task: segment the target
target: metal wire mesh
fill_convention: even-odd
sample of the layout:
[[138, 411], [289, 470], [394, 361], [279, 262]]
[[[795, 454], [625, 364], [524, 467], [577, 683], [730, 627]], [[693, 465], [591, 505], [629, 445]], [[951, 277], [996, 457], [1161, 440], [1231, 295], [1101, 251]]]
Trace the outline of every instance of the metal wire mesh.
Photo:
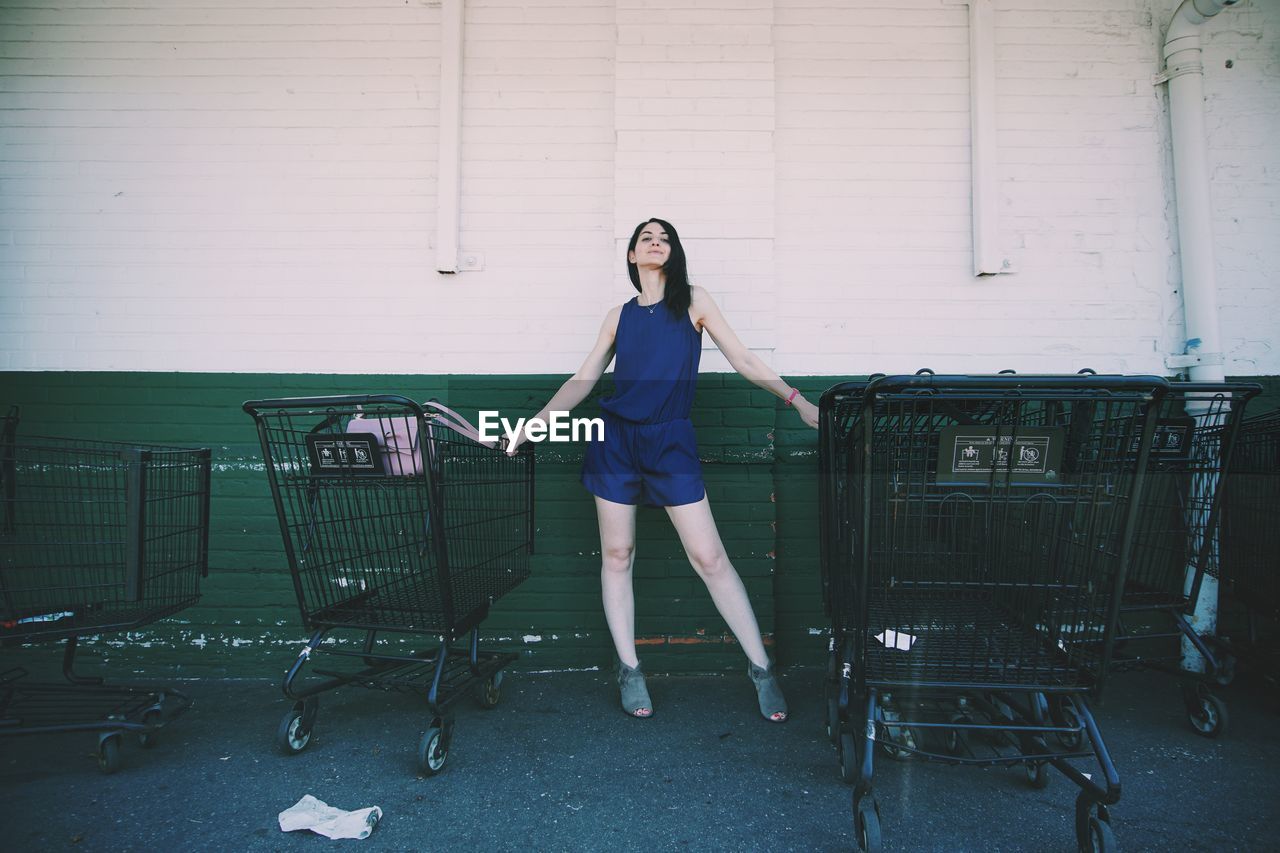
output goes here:
[[868, 385], [861, 393], [861, 409], [845, 421], [830, 494], [836, 510], [826, 522], [831, 606], [837, 629], [853, 637], [855, 670], [864, 684], [1065, 689], [1090, 686], [1101, 674], [1111, 631], [1109, 617], [1122, 581], [1139, 454], [1143, 447], [1154, 393], [1161, 382], [1054, 381], [1004, 377], [891, 377]]
[[1246, 418], [1241, 425], [1232, 456], [1231, 471], [1224, 489], [1222, 552], [1221, 558], [1223, 578], [1234, 598], [1252, 611], [1270, 616], [1280, 616], [1280, 525], [1275, 520], [1276, 508], [1280, 506], [1280, 412], [1271, 412], [1260, 416]]
[[1224, 463], [1231, 451], [1231, 441], [1244, 415], [1247, 400], [1256, 393], [1256, 386], [1238, 386], [1214, 383], [1170, 383], [1168, 393], [1160, 406], [1147, 479], [1134, 536], [1134, 557], [1128, 572], [1122, 605], [1126, 611], [1188, 605], [1199, 580], [1187, 585], [1187, 574], [1219, 576], [1218, 535], [1222, 489], [1228, 478], [1224, 476]]
[[[528, 577], [532, 535], [532, 455], [526, 452], [515, 456], [475, 443], [403, 398], [359, 398], [264, 401], [245, 405], [257, 419], [303, 621], [310, 626], [341, 626], [455, 635], [476, 624], [490, 605]], [[374, 446], [355, 440], [360, 435], [375, 435]]]
[[83, 633], [135, 629], [182, 610], [199, 600], [201, 579], [207, 572], [210, 451], [21, 435], [12, 417], [5, 427], [0, 456], [0, 488], [5, 503], [0, 528], [0, 638], [19, 641], [56, 639]]

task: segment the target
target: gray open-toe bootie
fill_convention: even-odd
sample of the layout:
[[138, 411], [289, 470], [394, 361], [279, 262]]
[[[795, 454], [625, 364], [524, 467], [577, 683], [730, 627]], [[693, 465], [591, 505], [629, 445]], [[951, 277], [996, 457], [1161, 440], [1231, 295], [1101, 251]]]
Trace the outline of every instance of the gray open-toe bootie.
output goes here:
[[774, 674], [772, 665], [762, 668], [749, 662], [748, 674], [755, 686], [757, 693], [760, 712], [766, 720], [779, 723], [785, 722], [787, 718], [787, 704]]
[[643, 719], [653, 716], [653, 707], [639, 661], [635, 667], [631, 667], [619, 662], [618, 667], [618, 680], [621, 696], [621, 704], [624, 711], [630, 716]]

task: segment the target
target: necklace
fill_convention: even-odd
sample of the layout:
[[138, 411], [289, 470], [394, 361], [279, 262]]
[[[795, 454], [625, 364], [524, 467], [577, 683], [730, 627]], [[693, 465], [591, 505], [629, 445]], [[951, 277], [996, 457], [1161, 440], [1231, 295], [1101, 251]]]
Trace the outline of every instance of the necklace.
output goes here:
[[650, 315], [654, 314], [655, 309], [660, 302], [655, 302], [650, 305], [642, 305], [638, 306], [646, 309]]

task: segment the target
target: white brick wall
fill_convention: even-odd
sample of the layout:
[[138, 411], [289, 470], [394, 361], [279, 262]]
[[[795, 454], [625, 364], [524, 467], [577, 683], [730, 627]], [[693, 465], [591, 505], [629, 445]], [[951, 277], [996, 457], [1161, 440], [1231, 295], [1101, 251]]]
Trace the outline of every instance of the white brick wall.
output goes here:
[[[654, 214], [675, 222], [686, 241], [694, 281], [715, 292], [743, 339], [787, 374], [996, 369], [1164, 371], [1163, 358], [1182, 344], [1165, 93], [1151, 83], [1174, 0], [996, 0], [995, 17], [1000, 250], [1017, 263], [1016, 275], [971, 277], [967, 13], [963, 5], [921, 0], [467, 0], [463, 90], [462, 252], [483, 257], [484, 270], [443, 277], [434, 272], [440, 3], [318, 0], [132, 0], [126, 7], [81, 0], [51, 6], [28, 0], [0, 11], [0, 369], [423, 372], [571, 372], [591, 345], [605, 308], [631, 296], [620, 255], [634, 224]], [[1227, 373], [1280, 374], [1280, 65], [1280, 3], [1248, 0], [1204, 25], [1206, 100]], [[708, 353], [706, 369], [727, 368]]]

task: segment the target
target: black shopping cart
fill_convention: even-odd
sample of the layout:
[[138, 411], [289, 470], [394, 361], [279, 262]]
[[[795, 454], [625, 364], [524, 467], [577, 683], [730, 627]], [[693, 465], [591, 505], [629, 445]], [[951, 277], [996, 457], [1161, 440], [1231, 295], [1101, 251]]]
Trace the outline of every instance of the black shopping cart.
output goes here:
[[1244, 610], [1246, 619], [1244, 636], [1215, 638], [1214, 643], [1222, 650], [1222, 671], [1228, 676], [1234, 673], [1236, 658], [1248, 663], [1274, 687], [1280, 682], [1280, 524], [1276, 523], [1275, 513], [1280, 504], [1280, 410], [1245, 418], [1239, 429], [1231, 459], [1231, 473], [1224, 487], [1221, 544], [1221, 578], [1226, 601]]
[[[1179, 681], [1188, 721], [1196, 733], [1215, 738], [1228, 730], [1227, 705], [1209, 688], [1213, 681], [1228, 681], [1230, 673], [1213, 649], [1212, 635], [1202, 636], [1192, 620], [1205, 577], [1219, 578], [1219, 525], [1224, 488], [1229, 481], [1227, 465], [1248, 401], [1262, 390], [1257, 384], [1171, 382], [1160, 405], [1147, 478], [1134, 535], [1133, 555], [1124, 586], [1111, 671], [1116, 672], [1148, 667], [1174, 675]], [[1203, 673], [1182, 669], [1183, 643], [1197, 651], [1204, 663]]]
[[[285, 677], [282, 690], [295, 703], [278, 728], [278, 744], [287, 753], [301, 752], [311, 740], [320, 692], [349, 684], [426, 696], [432, 720], [418, 747], [419, 767], [428, 776], [444, 768], [453, 733], [452, 706], [471, 691], [485, 708], [499, 702], [502, 668], [518, 655], [479, 649], [478, 629], [493, 603], [528, 578], [533, 534], [533, 453], [528, 443], [515, 456], [480, 442], [468, 423], [439, 404], [419, 404], [400, 396], [382, 395], [260, 400], [243, 404], [256, 423], [303, 623], [314, 632]], [[399, 653], [378, 647], [378, 633], [418, 635], [439, 642], [434, 649]], [[299, 677], [307, 663], [321, 654], [334, 659], [356, 659], [359, 664], [337, 669], [313, 667], [324, 680], [308, 684]], [[333, 633], [362, 632], [358, 650], [341, 647]]]
[[135, 733], [144, 747], [155, 745], [158, 730], [192, 705], [190, 698], [176, 689], [103, 684], [102, 678], [77, 675], [73, 669], [80, 636], [135, 631], [193, 605], [200, 597], [200, 580], [207, 575], [210, 451], [98, 441], [20, 435], [16, 408], [5, 418], [0, 436], [0, 490], [4, 503], [0, 527], [0, 646], [65, 641], [61, 668], [67, 683], [37, 683], [18, 665], [0, 672], [0, 736], [73, 731], [97, 731], [99, 768], [110, 774], [119, 768], [123, 733]]
[[[1156, 423], [1156, 406], [1167, 383], [1156, 377], [915, 376], [892, 376], [831, 388], [821, 398], [821, 439], [832, 467], [822, 471], [830, 516], [823, 523], [838, 674], [832, 717], [844, 771], [853, 778], [856, 834], [863, 849], [879, 850], [882, 836], [872, 784], [875, 751], [897, 760], [920, 758], [952, 764], [1023, 766], [1032, 785], [1043, 788], [1051, 765], [1077, 785], [1076, 834], [1082, 850], [1113, 849], [1108, 810], [1120, 797], [1119, 777], [1086, 701], [1105, 681], [1134, 521]], [[1072, 762], [1094, 761], [1102, 772], [1095, 780]], [[1068, 700], [1072, 717], [1063, 718], [1056, 697]]]

